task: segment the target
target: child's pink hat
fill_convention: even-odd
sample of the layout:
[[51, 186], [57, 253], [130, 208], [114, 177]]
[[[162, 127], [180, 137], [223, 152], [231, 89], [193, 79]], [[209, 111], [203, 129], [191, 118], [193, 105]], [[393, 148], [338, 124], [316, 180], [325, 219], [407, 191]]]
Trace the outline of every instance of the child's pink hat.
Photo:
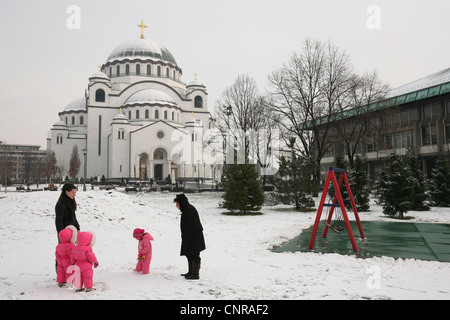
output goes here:
[[134, 238], [139, 239], [142, 237], [145, 232], [145, 230], [144, 229], [136, 228], [135, 230], [134, 228], [133, 236]]

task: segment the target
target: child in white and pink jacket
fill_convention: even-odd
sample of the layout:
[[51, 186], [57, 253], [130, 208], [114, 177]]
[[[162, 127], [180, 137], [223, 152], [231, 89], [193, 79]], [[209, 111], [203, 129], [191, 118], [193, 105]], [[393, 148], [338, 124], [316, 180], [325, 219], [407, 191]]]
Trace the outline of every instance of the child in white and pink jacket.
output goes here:
[[72, 254], [72, 258], [74, 262], [75, 266], [78, 266], [80, 270], [78, 285], [78, 287], [76, 282], [77, 291], [81, 291], [85, 290], [88, 292], [92, 290], [93, 284], [93, 267], [97, 268], [99, 264], [95, 255], [92, 250], [92, 246], [95, 244], [96, 238], [94, 232], [79, 232], [77, 236], [77, 246], [73, 249]]
[[133, 237], [139, 241], [138, 246], [138, 259], [137, 257], [138, 262], [134, 271], [139, 272], [143, 274], [148, 274], [150, 269], [150, 264], [152, 257], [152, 249], [151, 240], [154, 240], [152, 236], [143, 229], [136, 228], [133, 233]]
[[57, 280], [59, 287], [63, 287], [72, 273], [67, 273], [68, 267], [72, 265], [73, 262], [71, 257], [72, 251], [75, 246], [76, 241], [77, 237], [77, 230], [74, 226], [70, 225], [64, 229], [60, 231], [58, 235], [60, 242], [56, 248], [55, 254], [57, 262]]

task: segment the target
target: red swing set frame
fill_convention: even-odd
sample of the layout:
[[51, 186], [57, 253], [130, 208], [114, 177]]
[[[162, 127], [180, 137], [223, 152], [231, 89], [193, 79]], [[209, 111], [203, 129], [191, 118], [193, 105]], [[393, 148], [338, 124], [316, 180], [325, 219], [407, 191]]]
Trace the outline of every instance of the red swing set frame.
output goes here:
[[[346, 173], [347, 170], [330, 167], [329, 168], [320, 203], [316, 217], [311, 237], [309, 242], [308, 249], [312, 251], [320, 220], [324, 206], [331, 206], [331, 207], [322, 237], [325, 239], [330, 225], [335, 207], [340, 207], [347, 231], [354, 251], [357, 252], [358, 250], [354, 235], [350, 223], [348, 216], [340, 190], [343, 180], [345, 183], [346, 188], [360, 233], [362, 239], [365, 239], [365, 237], [351, 190]], [[330, 182], [330, 180], [333, 184], [335, 192], [332, 204], [325, 204], [325, 202]], [[336, 178], [335, 172], [340, 172], [339, 183]]]

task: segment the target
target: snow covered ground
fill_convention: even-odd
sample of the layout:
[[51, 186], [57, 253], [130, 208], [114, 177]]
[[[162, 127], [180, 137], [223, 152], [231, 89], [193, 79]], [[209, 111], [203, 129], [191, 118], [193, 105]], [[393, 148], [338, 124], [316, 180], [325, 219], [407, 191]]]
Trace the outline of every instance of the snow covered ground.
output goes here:
[[[173, 202], [174, 193], [126, 193], [119, 191], [79, 190], [77, 194], [77, 217], [83, 231], [95, 231], [97, 240], [94, 251], [101, 265], [94, 271], [94, 291], [77, 293], [71, 288], [58, 288], [55, 278], [54, 255], [57, 238], [54, 222], [54, 207], [60, 192], [16, 192], [0, 193], [0, 299], [200, 299], [204, 300], [219, 299], [278, 299], [450, 299], [450, 263], [391, 258], [387, 257], [362, 259], [336, 254], [321, 254], [308, 252], [286, 253], [273, 253], [270, 249], [296, 236], [313, 224], [316, 212], [297, 213], [284, 206], [264, 207], [260, 216], [226, 216], [218, 205], [221, 201], [221, 193], [186, 194], [190, 201], [198, 209], [203, 226], [207, 248], [202, 254], [202, 265], [199, 281], [188, 281], [179, 275], [187, 270], [186, 258], [179, 256], [180, 244], [179, 213]], [[150, 274], [142, 275], [132, 272], [136, 262], [137, 242], [131, 235], [135, 227], [144, 228], [153, 235], [153, 257]], [[450, 208], [433, 208], [427, 212], [409, 212], [415, 222], [450, 223]], [[386, 220], [379, 206], [371, 203], [371, 212], [360, 213], [361, 220]]]

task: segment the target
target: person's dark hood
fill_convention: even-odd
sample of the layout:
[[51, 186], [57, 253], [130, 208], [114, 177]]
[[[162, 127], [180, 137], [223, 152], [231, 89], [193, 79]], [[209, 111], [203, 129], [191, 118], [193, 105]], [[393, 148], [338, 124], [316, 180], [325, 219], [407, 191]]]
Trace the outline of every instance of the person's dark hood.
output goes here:
[[180, 207], [180, 210], [183, 211], [189, 204], [189, 202], [185, 194], [178, 194], [175, 199], [175, 201], [179, 203]]

